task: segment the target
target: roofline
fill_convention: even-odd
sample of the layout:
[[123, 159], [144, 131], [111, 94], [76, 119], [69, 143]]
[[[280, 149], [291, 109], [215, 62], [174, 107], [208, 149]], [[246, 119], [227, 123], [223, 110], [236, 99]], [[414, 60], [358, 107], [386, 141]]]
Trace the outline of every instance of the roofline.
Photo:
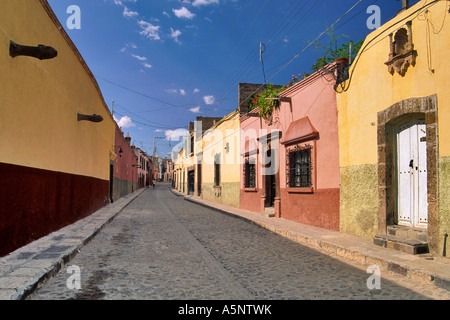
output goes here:
[[83, 67], [90, 78], [99, 95], [104, 106], [111, 119], [114, 123], [115, 121], [106, 103], [97, 81], [96, 80], [92, 72], [83, 58], [81, 54], [69, 36], [56, 16], [53, 10], [49, 4], [47, 0], [39, 0], [41, 4], [65, 40]]
[[296, 91], [311, 84], [311, 83], [316, 81], [318, 79], [323, 76], [322, 72], [322, 68], [328, 71], [333, 71], [337, 68], [337, 64], [338, 63], [334, 62], [323, 67], [317, 71], [302, 80], [290, 87], [286, 89], [277, 96], [280, 97], [287, 97], [291, 95]]

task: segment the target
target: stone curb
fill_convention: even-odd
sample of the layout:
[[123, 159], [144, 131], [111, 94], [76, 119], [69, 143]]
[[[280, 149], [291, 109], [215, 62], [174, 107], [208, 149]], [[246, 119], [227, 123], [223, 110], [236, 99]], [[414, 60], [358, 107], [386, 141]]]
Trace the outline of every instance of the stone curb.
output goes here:
[[[391, 272], [415, 280], [434, 285], [445, 290], [450, 291], [450, 271], [439, 273], [440, 272], [427, 270], [427, 266], [438, 263], [435, 261], [423, 261], [422, 265], [415, 265], [413, 261], [405, 260], [405, 256], [414, 260], [414, 256], [381, 247], [377, 247], [372, 244], [367, 244], [367, 240], [352, 235], [347, 237], [354, 239], [355, 243], [350, 245], [341, 243], [337, 240], [333, 241], [331, 240], [323, 239], [321, 234], [315, 235], [313, 231], [302, 233], [280, 225], [275, 218], [267, 218], [254, 213], [247, 215], [237, 213], [241, 209], [230, 208], [220, 208], [214, 204], [182, 194], [175, 190], [171, 189], [172, 193], [185, 199], [185, 200], [214, 210], [229, 215], [245, 220], [294, 241], [326, 254], [364, 266], [378, 265], [380, 270]], [[450, 270], [450, 260], [446, 259], [448, 261], [443, 261], [442, 265]], [[365, 246], [360, 246], [358, 241], [366, 242]], [[318, 228], [308, 226], [305, 228], [318, 229]], [[293, 225], [298, 224], [294, 222], [289, 222]], [[340, 233], [330, 231], [331, 234], [336, 233]]]
[[51, 278], [60, 272], [61, 269], [74, 258], [81, 248], [87, 244], [126, 207], [147, 189], [143, 188], [119, 199], [115, 202], [104, 207], [87, 217], [33, 242], [1, 258], [0, 259], [0, 300], [24, 300]]

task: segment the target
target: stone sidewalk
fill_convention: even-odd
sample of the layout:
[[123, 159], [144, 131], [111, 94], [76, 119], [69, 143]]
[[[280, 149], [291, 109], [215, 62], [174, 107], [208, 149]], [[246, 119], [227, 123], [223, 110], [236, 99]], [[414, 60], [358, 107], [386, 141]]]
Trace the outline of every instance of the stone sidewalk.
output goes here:
[[372, 240], [298, 223], [281, 218], [269, 217], [263, 214], [235, 208], [204, 200], [194, 196], [188, 196], [171, 189], [173, 193], [190, 201], [209, 207], [223, 213], [230, 214], [249, 221], [301, 244], [312, 248], [341, 260], [350, 262], [361, 267], [375, 265], [379, 266], [381, 271], [388, 271], [417, 281], [435, 285], [450, 292], [450, 259], [442, 257], [433, 256], [429, 254], [421, 255], [412, 255], [374, 245]]
[[18, 249], [4, 257], [0, 258], [0, 300], [23, 300], [61, 270], [79, 251], [86, 244], [106, 225], [129, 204], [137, 197], [149, 189], [143, 188], [118, 200], [87, 217]]

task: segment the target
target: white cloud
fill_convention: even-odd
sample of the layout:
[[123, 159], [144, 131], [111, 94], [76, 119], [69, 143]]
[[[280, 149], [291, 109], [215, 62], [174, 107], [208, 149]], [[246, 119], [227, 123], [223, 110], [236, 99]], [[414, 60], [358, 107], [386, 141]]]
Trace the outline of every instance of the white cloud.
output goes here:
[[177, 129], [175, 130], [168, 130], [165, 132], [166, 138], [166, 140], [175, 141], [179, 141], [181, 137], [182, 138], [188, 136], [189, 136], [189, 131], [185, 129]]
[[122, 6], [123, 4], [123, 2], [130, 2], [135, 3], [138, 1], [136, 0], [113, 0], [114, 4]]
[[132, 119], [127, 116], [123, 116], [121, 119], [114, 117], [114, 119], [120, 128], [129, 128], [137, 126], [132, 122]]
[[195, 94], [196, 94], [200, 92], [200, 89], [196, 88], [193, 90], [194, 95]]
[[191, 4], [195, 7], [205, 6], [215, 4], [219, 4], [219, 0], [193, 0], [195, 1]]
[[122, 52], [126, 52], [127, 48], [137, 49], [139, 47], [134, 43], [126, 43], [122, 49], [120, 51]]
[[139, 14], [138, 12], [129, 10], [125, 5], [124, 7], [123, 16], [127, 18], [130, 18], [138, 16]]
[[199, 106], [189, 109], [190, 112], [195, 113], [199, 113], [200, 111], [200, 106]]
[[138, 24], [141, 28], [140, 35], [144, 36], [152, 40], [159, 40], [161, 39], [159, 34], [160, 26], [156, 26], [150, 23], [143, 20], [139, 20], [141, 21], [138, 21]]
[[203, 97], [205, 104], [209, 105], [213, 105], [215, 102], [215, 97], [211, 95], [209, 96], [205, 96]]
[[195, 16], [195, 14], [189, 11], [186, 7], [183, 7], [179, 9], [172, 9], [176, 17], [186, 19], [193, 19]]
[[171, 88], [173, 89], [165, 89], [166, 92], [170, 94], [179, 94], [183, 96], [186, 95], [186, 91], [183, 89], [177, 89]]
[[146, 68], [153, 68], [151, 67], [153, 66], [148, 63], [143, 63], [142, 65]]
[[180, 30], [174, 30], [172, 27], [171, 29], [171, 33], [170, 38], [174, 39], [177, 43], [181, 44], [181, 43], [178, 38], [182, 33]]
[[147, 61], [147, 58], [145, 57], [137, 56], [139, 55], [132, 54], [131, 56], [136, 59], [140, 61]]

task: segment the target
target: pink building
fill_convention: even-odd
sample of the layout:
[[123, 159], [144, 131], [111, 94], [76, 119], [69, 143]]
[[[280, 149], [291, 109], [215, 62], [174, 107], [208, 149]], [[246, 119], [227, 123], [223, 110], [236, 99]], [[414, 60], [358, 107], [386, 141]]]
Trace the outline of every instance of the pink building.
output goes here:
[[[259, 117], [259, 108], [258, 108], [241, 117], [241, 179], [240, 202], [240, 207], [249, 211], [274, 213], [275, 205], [279, 206], [279, 196], [277, 197], [275, 180], [277, 173], [267, 175], [263, 174], [266, 166], [269, 162], [267, 159], [267, 145], [266, 140], [270, 140], [272, 132], [278, 132], [277, 127]], [[279, 110], [275, 110], [274, 117], [277, 117]]]
[[314, 226], [339, 231], [339, 192], [340, 178], [337, 113], [334, 71], [337, 65], [332, 64], [279, 93], [280, 105], [273, 113], [268, 121], [252, 116], [258, 114], [256, 109], [241, 118], [242, 140], [242, 159], [241, 208], [257, 212], [273, 212], [275, 216]]
[[291, 220], [306, 224], [333, 230], [339, 230], [339, 204], [340, 172], [336, 93], [334, 89], [336, 64], [331, 64], [289, 88], [279, 95], [281, 102], [279, 114], [279, 119], [283, 134], [280, 143], [280, 186], [281, 209], [279, 216]]

